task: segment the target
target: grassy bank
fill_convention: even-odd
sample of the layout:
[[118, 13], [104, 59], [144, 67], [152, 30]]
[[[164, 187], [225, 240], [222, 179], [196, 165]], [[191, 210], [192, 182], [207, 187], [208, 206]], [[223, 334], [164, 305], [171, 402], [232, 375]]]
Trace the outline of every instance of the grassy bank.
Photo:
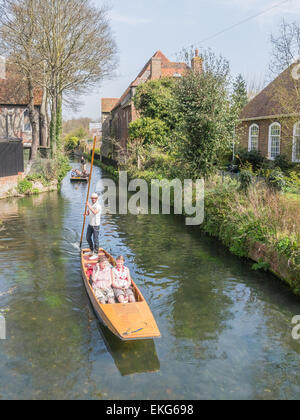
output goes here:
[[[247, 192], [241, 190], [240, 182], [227, 177], [213, 176], [206, 182], [205, 205], [205, 220], [201, 229], [209, 235], [218, 238], [234, 254], [240, 257], [252, 259], [255, 263], [253, 269], [270, 271], [287, 283], [295, 294], [300, 295], [300, 203], [299, 196], [294, 194], [284, 194], [268, 188], [262, 182], [250, 187]], [[139, 171], [135, 169], [128, 172], [130, 177], [144, 179], [150, 184], [152, 179], [162, 179], [163, 174], [152, 171]], [[118, 171], [105, 165], [99, 161], [95, 161], [96, 165], [101, 167], [113, 177], [118, 178]]]

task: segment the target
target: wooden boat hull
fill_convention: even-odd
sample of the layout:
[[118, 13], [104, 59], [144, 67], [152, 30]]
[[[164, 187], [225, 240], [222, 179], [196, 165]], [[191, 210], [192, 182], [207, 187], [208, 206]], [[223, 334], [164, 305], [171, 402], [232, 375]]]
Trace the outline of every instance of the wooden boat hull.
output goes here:
[[[82, 275], [87, 292], [95, 312], [99, 320], [116, 336], [123, 341], [142, 340], [147, 340], [160, 337], [161, 335], [151, 311], [148, 305], [140, 291], [133, 281], [133, 286], [135, 295], [137, 302], [133, 303], [123, 304], [118, 303], [112, 304], [101, 305], [96, 297], [87, 275], [88, 265], [92, 265], [96, 263], [90, 262], [88, 256], [84, 255], [90, 250], [83, 250], [81, 253], [81, 265]], [[112, 256], [104, 250], [102, 248], [99, 252], [99, 256], [105, 255], [113, 266], [115, 266], [116, 262]]]

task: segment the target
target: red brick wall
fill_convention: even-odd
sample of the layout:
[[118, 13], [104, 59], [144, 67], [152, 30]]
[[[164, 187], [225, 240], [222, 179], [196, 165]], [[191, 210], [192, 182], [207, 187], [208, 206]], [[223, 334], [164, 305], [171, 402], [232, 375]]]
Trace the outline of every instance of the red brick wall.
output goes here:
[[248, 149], [249, 135], [249, 130], [251, 125], [256, 124], [259, 126], [259, 149], [264, 157], [268, 157], [269, 128], [272, 123], [277, 122], [281, 123], [281, 154], [287, 156], [289, 160], [292, 160], [293, 142], [293, 127], [297, 120], [291, 119], [286, 118], [281, 120], [272, 119], [266, 120], [259, 120], [247, 122], [243, 122], [239, 130], [239, 140], [240, 142], [239, 147], [244, 149]]
[[0, 177], [0, 198], [2, 198], [6, 196], [9, 190], [10, 190], [16, 187], [18, 183], [19, 179], [23, 178], [24, 174], [20, 174], [18, 175], [7, 177]]

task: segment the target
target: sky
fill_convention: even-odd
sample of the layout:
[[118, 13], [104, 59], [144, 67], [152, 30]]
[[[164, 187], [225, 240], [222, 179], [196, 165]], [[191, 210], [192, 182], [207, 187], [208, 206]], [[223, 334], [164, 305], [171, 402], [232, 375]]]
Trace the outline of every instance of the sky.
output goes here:
[[[187, 48], [191, 45], [211, 49], [229, 60], [233, 78], [241, 73], [248, 83], [254, 83], [258, 85], [265, 83], [272, 49], [270, 39], [271, 33], [276, 34], [283, 17], [288, 21], [300, 21], [300, 0], [242, 0], [94, 0], [95, 6], [108, 5], [110, 9], [108, 13], [114, 38], [117, 44], [118, 52], [118, 66], [114, 75], [110, 80], [105, 80], [90, 93], [80, 99], [82, 104], [76, 113], [64, 107], [64, 119], [75, 118], [83, 116], [99, 121], [101, 113], [101, 97], [119, 98], [135, 78], [148, 60], [157, 50], [161, 50], [170, 60], [176, 61], [177, 55], [183, 48]], [[229, 26], [234, 28], [224, 32]], [[259, 14], [271, 8], [268, 12]], [[243, 21], [239, 26], [234, 25]], [[213, 36], [221, 32], [218, 36]]]

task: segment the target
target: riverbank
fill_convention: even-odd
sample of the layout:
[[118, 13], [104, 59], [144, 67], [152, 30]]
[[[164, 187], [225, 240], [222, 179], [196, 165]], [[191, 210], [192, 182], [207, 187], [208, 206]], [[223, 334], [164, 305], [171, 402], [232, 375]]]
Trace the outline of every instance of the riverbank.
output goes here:
[[4, 179], [4, 181], [0, 187], [0, 199], [4, 199], [12, 197], [21, 197], [40, 194], [59, 190], [63, 179], [71, 168], [68, 158], [63, 156], [55, 160], [41, 159], [37, 159], [32, 166], [29, 175], [25, 176], [21, 174], [10, 179]]
[[[205, 219], [200, 229], [209, 235], [218, 238], [234, 255], [254, 261], [253, 269], [269, 271], [288, 285], [295, 295], [300, 296], [300, 202], [280, 193], [268, 189], [262, 184], [253, 186], [246, 192], [241, 191], [239, 182], [231, 179], [214, 176], [206, 183], [205, 204]], [[96, 160], [95, 165], [99, 166], [113, 177], [118, 180], [118, 172], [115, 168], [107, 166], [100, 161]], [[151, 182], [147, 173], [137, 171], [131, 172], [127, 172], [131, 178], [145, 179], [149, 184]]]

